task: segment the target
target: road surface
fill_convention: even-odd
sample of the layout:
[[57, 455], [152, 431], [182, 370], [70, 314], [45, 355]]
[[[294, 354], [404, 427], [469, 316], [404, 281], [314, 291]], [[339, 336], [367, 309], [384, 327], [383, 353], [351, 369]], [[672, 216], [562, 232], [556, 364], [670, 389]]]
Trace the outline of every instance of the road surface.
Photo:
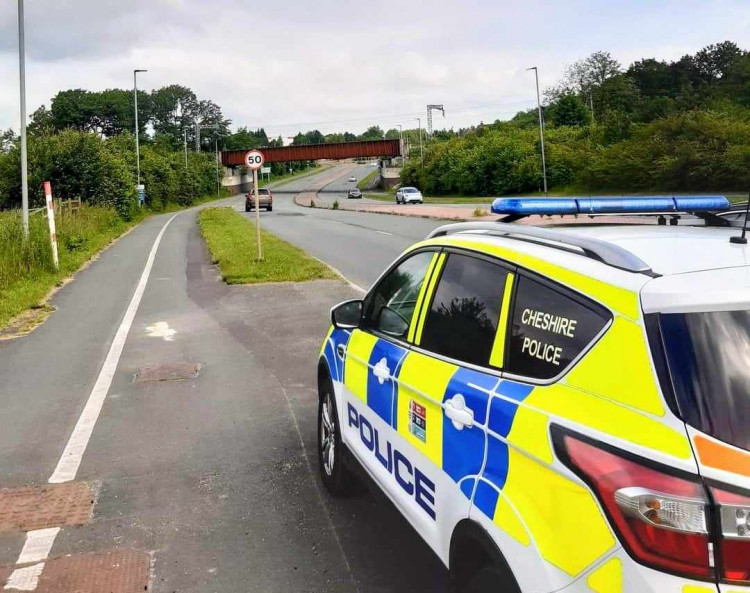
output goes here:
[[[227, 286], [219, 281], [196, 227], [196, 209], [150, 218], [114, 244], [51, 300], [57, 311], [32, 334], [0, 345], [0, 585], [7, 579], [36, 578], [37, 592], [60, 591], [64, 582], [82, 592], [140, 592], [150, 579], [153, 592], [447, 591], [446, 570], [381, 495], [370, 494], [334, 502], [324, 491], [316, 474], [316, 409], [315, 362], [332, 304], [359, 294], [343, 282], [322, 282], [255, 287]], [[355, 284], [368, 287], [399, 252], [438, 224], [428, 220], [299, 208], [290, 195], [278, 193], [273, 213], [261, 213], [262, 225], [336, 267]], [[325, 173], [335, 187], [346, 187], [350, 164]], [[29, 529], [50, 544], [41, 552], [27, 541]], [[295, 181], [297, 189], [307, 189], [316, 177]], [[226, 202], [241, 209], [241, 195]]]

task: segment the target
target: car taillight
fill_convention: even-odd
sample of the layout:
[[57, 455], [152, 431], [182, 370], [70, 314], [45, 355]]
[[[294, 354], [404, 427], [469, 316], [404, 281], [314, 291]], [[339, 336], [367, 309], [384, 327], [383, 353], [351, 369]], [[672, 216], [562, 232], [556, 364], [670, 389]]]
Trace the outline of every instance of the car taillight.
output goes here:
[[709, 503], [705, 489], [698, 478], [678, 477], [667, 468], [661, 469], [645, 460], [641, 462], [562, 432], [556, 440], [559, 454], [564, 463], [592, 487], [617, 531], [626, 550], [638, 561], [653, 568], [698, 579], [712, 580], [713, 572], [707, 521], [707, 507]]
[[720, 531], [720, 540], [717, 560], [722, 581], [740, 584], [750, 584], [750, 497], [711, 486], [710, 491], [716, 505]]

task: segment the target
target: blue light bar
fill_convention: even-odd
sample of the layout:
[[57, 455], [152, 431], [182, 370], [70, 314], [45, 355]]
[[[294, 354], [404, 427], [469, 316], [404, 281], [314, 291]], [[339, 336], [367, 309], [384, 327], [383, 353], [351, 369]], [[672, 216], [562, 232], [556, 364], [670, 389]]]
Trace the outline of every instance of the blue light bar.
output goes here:
[[491, 213], [516, 216], [545, 215], [636, 214], [683, 212], [706, 212], [727, 210], [731, 207], [728, 199], [723, 196], [603, 196], [599, 197], [573, 198], [497, 198], [492, 202]]

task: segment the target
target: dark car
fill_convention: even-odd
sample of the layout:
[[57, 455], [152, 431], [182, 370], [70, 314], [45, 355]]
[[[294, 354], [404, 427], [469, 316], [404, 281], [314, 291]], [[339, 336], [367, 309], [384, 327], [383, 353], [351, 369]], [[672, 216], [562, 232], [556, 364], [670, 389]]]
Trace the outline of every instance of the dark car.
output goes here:
[[[268, 211], [273, 211], [273, 195], [269, 188], [258, 188], [258, 198], [259, 208], [264, 208]], [[246, 194], [245, 211], [248, 212], [253, 211], [255, 202], [254, 197], [254, 192], [251, 191]]]
[[349, 199], [356, 198], [362, 198], [362, 193], [360, 189], [356, 188], [353, 188], [348, 191], [348, 197]]

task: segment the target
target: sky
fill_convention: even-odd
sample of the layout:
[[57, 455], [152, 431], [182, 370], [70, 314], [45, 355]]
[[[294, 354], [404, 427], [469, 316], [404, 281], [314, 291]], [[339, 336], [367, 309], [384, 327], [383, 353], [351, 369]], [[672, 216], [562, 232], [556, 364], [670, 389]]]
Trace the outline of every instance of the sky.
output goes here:
[[[211, 99], [221, 107], [233, 126], [264, 127], [271, 136], [290, 136], [300, 130], [363, 132], [368, 126], [415, 128], [419, 116], [425, 126], [426, 103], [444, 104], [446, 116], [435, 113], [435, 128], [456, 128], [512, 117], [517, 111], [536, 106], [534, 74], [525, 68], [537, 65], [542, 89], [560, 79], [566, 66], [598, 50], [608, 51], [625, 66], [645, 56], [671, 60], [715, 42], [731, 40], [750, 50], [750, 0], [618, 0], [570, 0], [563, 2], [548, 0], [358, 0], [278, 0], [260, 5], [244, 0], [25, 0], [26, 24], [27, 106], [29, 114], [64, 89], [132, 88], [132, 69], [149, 69], [139, 76], [139, 88], [149, 90], [176, 83], [191, 87], [200, 98]], [[5, 0], [0, 5], [0, 129], [19, 127], [17, 1]]]

